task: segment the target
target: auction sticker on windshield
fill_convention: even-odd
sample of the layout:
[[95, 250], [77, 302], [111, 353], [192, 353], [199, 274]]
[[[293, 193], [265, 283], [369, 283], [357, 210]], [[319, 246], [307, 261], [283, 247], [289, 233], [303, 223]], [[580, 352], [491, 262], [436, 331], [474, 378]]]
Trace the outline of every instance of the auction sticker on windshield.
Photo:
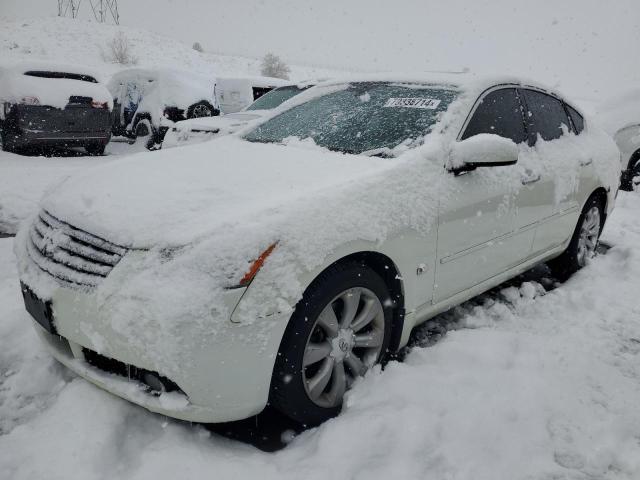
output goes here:
[[389, 98], [383, 107], [409, 108], [432, 109], [436, 109], [442, 100], [437, 99], [418, 97], [405, 97], [401, 98]]

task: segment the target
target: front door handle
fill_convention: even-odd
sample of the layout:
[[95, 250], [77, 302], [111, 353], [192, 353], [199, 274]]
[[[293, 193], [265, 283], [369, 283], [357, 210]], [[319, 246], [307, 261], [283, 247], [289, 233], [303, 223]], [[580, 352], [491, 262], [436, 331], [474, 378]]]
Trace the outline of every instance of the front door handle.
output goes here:
[[541, 179], [541, 175], [539, 174], [534, 174], [529, 176], [528, 176], [521, 179], [522, 186], [523, 185], [527, 185], [532, 184], [539, 181]]
[[591, 159], [585, 160], [583, 160], [579, 162], [582, 167], [590, 165], [593, 163], [593, 159], [589, 158]]

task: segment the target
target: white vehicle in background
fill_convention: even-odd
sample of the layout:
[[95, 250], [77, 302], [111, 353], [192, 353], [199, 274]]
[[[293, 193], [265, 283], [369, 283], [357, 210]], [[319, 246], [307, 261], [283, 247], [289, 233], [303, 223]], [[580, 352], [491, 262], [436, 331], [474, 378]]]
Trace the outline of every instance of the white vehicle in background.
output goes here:
[[192, 119], [178, 122], [166, 132], [161, 148], [166, 148], [209, 140], [218, 136], [230, 134], [244, 127], [250, 122], [263, 117], [286, 101], [314, 85], [310, 83], [300, 83], [300, 84], [278, 87], [263, 95], [242, 111], [213, 117]]
[[185, 119], [218, 116], [220, 112], [215, 93], [215, 80], [192, 72], [167, 68], [133, 68], [118, 72], [109, 80], [108, 87], [114, 99], [113, 134], [133, 138], [142, 138], [147, 148], [152, 149], [161, 144], [167, 129], [174, 123]]
[[268, 403], [297, 421], [311, 426], [339, 413], [346, 390], [389, 352], [404, 347], [414, 326], [545, 261], [564, 276], [586, 265], [595, 254], [601, 230], [614, 207], [619, 181], [619, 152], [613, 140], [551, 90], [512, 78], [480, 79], [466, 75], [413, 78], [384, 76], [316, 85], [253, 128], [204, 143], [137, 156], [133, 162], [114, 162], [71, 177], [44, 196], [39, 214], [19, 232], [15, 244], [25, 304], [38, 334], [55, 358], [80, 375], [111, 392], [161, 414], [196, 422], [226, 422], [259, 414]]
[[635, 89], [616, 96], [605, 101], [598, 109], [598, 119], [607, 132], [612, 135], [621, 153], [621, 189], [629, 191], [640, 185], [640, 90]]
[[615, 133], [614, 138], [620, 150], [624, 169], [622, 174], [621, 183], [621, 188], [630, 191], [640, 186], [640, 113], [639, 111], [637, 123], [624, 127]]
[[241, 111], [263, 95], [278, 87], [289, 85], [292, 82], [277, 78], [257, 76], [259, 77], [218, 77], [216, 80], [216, 97], [222, 113], [227, 114]]

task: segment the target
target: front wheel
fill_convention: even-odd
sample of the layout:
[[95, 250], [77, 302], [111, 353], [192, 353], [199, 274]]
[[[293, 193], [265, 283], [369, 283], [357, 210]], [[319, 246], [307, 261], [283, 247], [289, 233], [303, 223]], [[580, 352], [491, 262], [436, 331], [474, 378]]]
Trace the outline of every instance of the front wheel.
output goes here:
[[148, 150], [153, 150], [157, 149], [156, 142], [157, 135], [155, 130], [153, 126], [149, 120], [145, 118], [138, 121], [135, 129], [135, 133], [136, 143], [140, 143], [144, 145]]
[[387, 349], [390, 337], [392, 312], [389, 292], [382, 278], [366, 266], [360, 264], [337, 265], [323, 273], [306, 292], [293, 313], [282, 340], [272, 376], [270, 402], [277, 409], [294, 420], [306, 425], [316, 425], [338, 414], [341, 409], [344, 395], [356, 379], [364, 374], [380, 361]]
[[187, 119], [195, 118], [210, 117], [219, 114], [219, 111], [212, 106], [209, 102], [205, 101], [200, 101], [195, 104], [191, 105], [188, 109], [187, 114]]
[[578, 270], [584, 267], [597, 253], [597, 248], [601, 231], [604, 224], [604, 214], [602, 202], [598, 197], [590, 197], [585, 206], [580, 216], [575, 230], [569, 245], [563, 254], [549, 263], [549, 266], [554, 274], [560, 278], [565, 279]]
[[9, 142], [7, 134], [2, 126], [0, 126], [0, 151], [13, 152], [14, 148], [12, 146]]

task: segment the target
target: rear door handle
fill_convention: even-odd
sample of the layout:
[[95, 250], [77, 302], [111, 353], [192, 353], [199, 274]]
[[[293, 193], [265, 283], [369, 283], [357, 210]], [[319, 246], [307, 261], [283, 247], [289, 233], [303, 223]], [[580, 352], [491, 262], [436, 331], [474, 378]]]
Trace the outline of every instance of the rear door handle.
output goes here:
[[592, 164], [593, 163], [593, 159], [589, 158], [591, 159], [585, 160], [580, 161], [580, 166], [587, 166]]
[[541, 175], [539, 174], [535, 174], [522, 178], [520, 182], [524, 185], [532, 184], [539, 181], [541, 179]]

